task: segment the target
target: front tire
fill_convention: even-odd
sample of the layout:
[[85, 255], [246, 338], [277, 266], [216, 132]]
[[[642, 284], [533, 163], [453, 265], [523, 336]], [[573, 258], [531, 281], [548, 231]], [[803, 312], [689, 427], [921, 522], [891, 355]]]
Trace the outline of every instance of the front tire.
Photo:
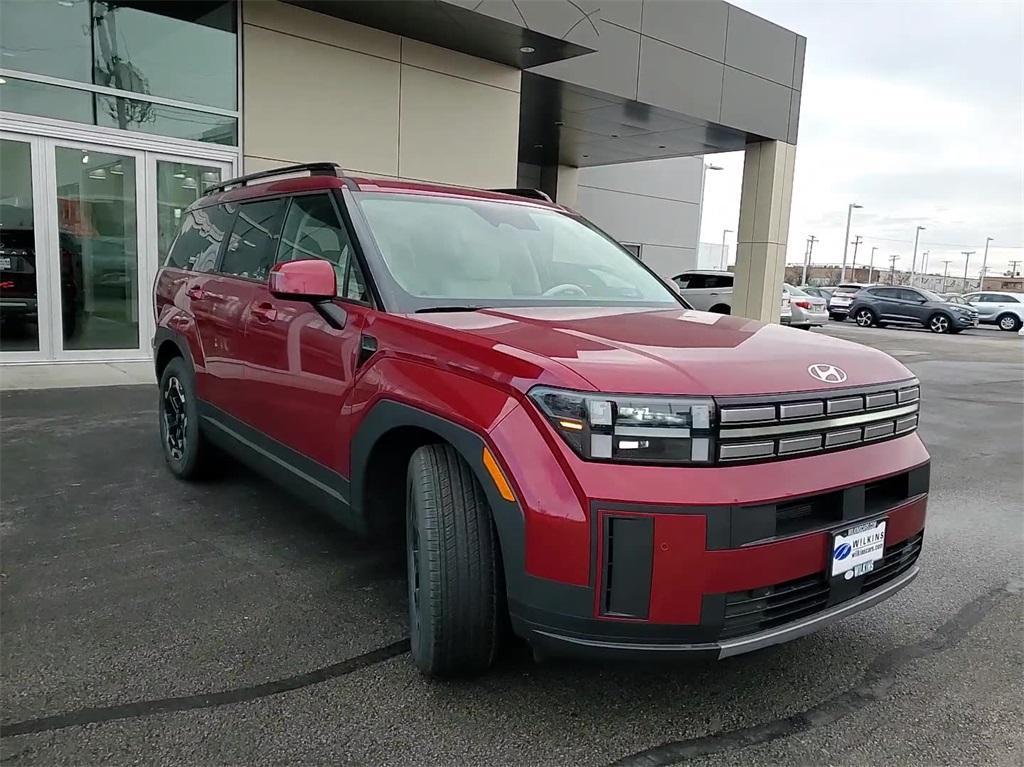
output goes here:
[[415, 662], [423, 674], [441, 677], [468, 676], [483, 672], [491, 666], [497, 651], [499, 636], [499, 579], [496, 535], [484, 492], [469, 466], [451, 445], [436, 444], [419, 447], [410, 458], [407, 480], [406, 540], [411, 648]]
[[161, 441], [166, 462], [169, 469], [177, 478], [185, 480], [197, 479], [205, 475], [208, 467], [204, 461], [210, 451], [201, 432], [194, 378], [190, 369], [181, 357], [176, 357], [169, 362], [161, 375], [159, 386], [160, 396], [158, 405]]
[[856, 324], [861, 327], [870, 327], [877, 324], [877, 318], [873, 311], [867, 308], [861, 308], [855, 312], [854, 317]]
[[1021, 318], [1014, 314], [1010, 313], [1004, 313], [997, 318], [997, 325], [1000, 330], [1014, 332], [1018, 332], [1024, 323]]
[[928, 323], [928, 327], [931, 332], [941, 334], [947, 334], [951, 332], [952, 323], [950, 319], [947, 315], [940, 313], [936, 313], [929, 318]]

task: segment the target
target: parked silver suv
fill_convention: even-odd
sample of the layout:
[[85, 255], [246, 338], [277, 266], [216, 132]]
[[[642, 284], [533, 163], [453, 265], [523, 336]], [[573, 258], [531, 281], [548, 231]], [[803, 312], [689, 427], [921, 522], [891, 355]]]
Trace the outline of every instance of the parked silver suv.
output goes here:
[[978, 311], [979, 322], [997, 325], [1001, 330], [1018, 332], [1024, 324], [1024, 294], [1000, 291], [979, 291], [962, 297]]
[[676, 275], [673, 279], [683, 297], [694, 309], [723, 314], [731, 314], [734, 274], [728, 271], [706, 270], [693, 270]]

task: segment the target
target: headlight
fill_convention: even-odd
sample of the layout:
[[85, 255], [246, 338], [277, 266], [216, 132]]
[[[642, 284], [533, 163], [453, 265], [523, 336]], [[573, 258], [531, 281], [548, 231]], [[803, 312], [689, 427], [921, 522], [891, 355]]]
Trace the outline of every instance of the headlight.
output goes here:
[[528, 394], [556, 430], [577, 454], [588, 460], [642, 463], [710, 463], [714, 454], [712, 442], [715, 407], [713, 399], [589, 393], [535, 386]]

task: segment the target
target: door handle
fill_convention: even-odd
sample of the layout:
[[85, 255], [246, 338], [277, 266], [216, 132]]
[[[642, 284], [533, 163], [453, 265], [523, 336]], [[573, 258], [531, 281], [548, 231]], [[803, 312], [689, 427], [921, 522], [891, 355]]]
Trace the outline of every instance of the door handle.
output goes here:
[[262, 303], [251, 308], [250, 313], [259, 321], [267, 323], [274, 322], [278, 316], [276, 310], [270, 303]]
[[201, 300], [206, 296], [205, 291], [201, 287], [197, 286], [192, 286], [187, 289], [186, 294], [190, 299], [197, 300]]
[[717, 292], [712, 292], [708, 294], [711, 296], [717, 296], [720, 294]]

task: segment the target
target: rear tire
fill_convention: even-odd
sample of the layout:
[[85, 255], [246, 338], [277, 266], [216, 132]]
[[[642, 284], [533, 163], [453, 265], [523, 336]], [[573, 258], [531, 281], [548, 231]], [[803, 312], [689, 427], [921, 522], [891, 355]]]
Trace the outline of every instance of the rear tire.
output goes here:
[[998, 316], [996, 323], [1000, 330], [1014, 332], [1019, 331], [1024, 323], [1017, 315], [1010, 313], [1005, 313]]
[[860, 308], [855, 312], [854, 317], [857, 325], [861, 327], [870, 327], [878, 324], [877, 317], [873, 311], [867, 308]]
[[946, 334], [951, 333], [952, 323], [949, 317], [942, 313], [936, 313], [929, 318], [927, 326], [931, 332], [939, 334]]
[[416, 665], [424, 674], [441, 677], [468, 676], [483, 672], [491, 666], [497, 651], [499, 636], [499, 572], [495, 532], [484, 492], [469, 466], [451, 445], [435, 444], [417, 448], [410, 460], [407, 479], [406, 540], [411, 648]]
[[181, 357], [175, 357], [165, 367], [160, 378], [158, 407], [161, 439], [165, 460], [171, 473], [181, 480], [194, 480], [206, 475], [209, 467], [205, 461], [211, 451], [201, 432], [194, 378], [191, 370]]

